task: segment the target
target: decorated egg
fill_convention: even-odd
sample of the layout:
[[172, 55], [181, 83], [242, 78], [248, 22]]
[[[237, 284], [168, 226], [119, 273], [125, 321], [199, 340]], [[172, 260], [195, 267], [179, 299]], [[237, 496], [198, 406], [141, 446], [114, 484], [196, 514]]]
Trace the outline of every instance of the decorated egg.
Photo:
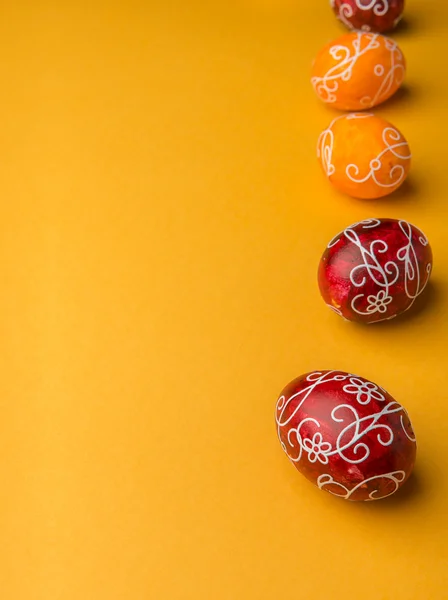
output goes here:
[[415, 436], [406, 410], [381, 387], [361, 377], [340, 371], [316, 371], [301, 376], [289, 383], [281, 393], [276, 406], [276, 423], [279, 440], [284, 451], [297, 470], [319, 488], [343, 499], [355, 501], [365, 501], [382, 499], [395, 493], [403, 484], [412, 472], [416, 456], [416, 445]]
[[321, 294], [327, 305], [338, 314], [348, 320], [369, 324], [392, 319], [411, 308], [417, 298], [427, 286], [432, 268], [432, 252], [426, 236], [418, 229], [404, 220], [386, 219], [368, 219], [350, 226], [336, 236], [328, 245], [320, 261], [318, 273], [318, 281]]
[[371, 31], [380, 33], [393, 29], [401, 19], [404, 9], [404, 0], [330, 0], [330, 3], [338, 19], [344, 23], [348, 28], [370, 32]]
[[408, 143], [398, 129], [380, 117], [367, 113], [352, 113], [335, 118], [321, 134], [318, 141], [317, 155], [324, 172], [336, 189], [355, 198], [374, 199], [388, 195], [401, 186], [409, 172], [411, 161], [411, 153]]
[[378, 34], [362, 32], [353, 32], [344, 35], [324, 47], [317, 56], [314, 62], [311, 81], [316, 93], [321, 100], [336, 109], [355, 111], [367, 109], [377, 106], [392, 96], [399, 88], [404, 81], [406, 66], [404, 57], [398, 46], [393, 40]]

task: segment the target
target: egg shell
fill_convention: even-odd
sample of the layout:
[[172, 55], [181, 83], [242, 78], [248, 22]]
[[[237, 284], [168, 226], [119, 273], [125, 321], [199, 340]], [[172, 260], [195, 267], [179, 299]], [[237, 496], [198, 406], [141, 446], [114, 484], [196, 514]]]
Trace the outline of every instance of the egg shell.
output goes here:
[[352, 113], [335, 118], [319, 137], [317, 155], [320, 163], [325, 174], [334, 187], [345, 194], [362, 199], [374, 199], [386, 196], [399, 188], [405, 180], [409, 172], [411, 163], [411, 152], [407, 141], [397, 128], [382, 118], [369, 113]]
[[290, 382], [281, 393], [276, 406], [276, 426], [281, 445], [290, 460], [302, 475], [321, 489], [347, 500], [358, 501], [378, 500], [394, 494], [408, 478], [413, 469], [416, 456], [415, 436], [406, 410], [381, 387], [361, 377], [340, 371], [323, 370], [305, 374]]
[[419, 295], [424, 291], [430, 278], [433, 258], [431, 248], [425, 235], [417, 228], [404, 220], [386, 219], [368, 219], [350, 226], [336, 236], [328, 245], [320, 261], [318, 272], [318, 282], [321, 295], [328, 306], [339, 315], [350, 321], [370, 324], [392, 319], [410, 309]]
[[330, 0], [330, 4], [338, 19], [350, 29], [382, 33], [394, 29], [400, 21], [402, 17], [405, 3], [404, 0]]
[[405, 78], [406, 64], [404, 56], [396, 42], [379, 34], [362, 32], [358, 31], [346, 34], [326, 45], [318, 54], [313, 64], [311, 81], [317, 95], [322, 101], [339, 110], [354, 111], [369, 109], [382, 103], [394, 95], [402, 84]]

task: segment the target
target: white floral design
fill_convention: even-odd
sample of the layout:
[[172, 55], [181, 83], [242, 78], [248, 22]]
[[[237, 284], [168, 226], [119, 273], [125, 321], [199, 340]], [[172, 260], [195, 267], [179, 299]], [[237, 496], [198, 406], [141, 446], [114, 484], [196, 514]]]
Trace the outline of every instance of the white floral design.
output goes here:
[[[282, 448], [292, 463], [301, 471], [300, 463], [305, 454], [309, 462], [315, 464], [315, 471], [328, 469], [317, 464], [329, 465], [329, 457], [335, 457], [349, 465], [357, 465], [366, 461], [371, 454], [372, 444], [376, 442], [386, 449], [393, 444], [397, 431], [390, 420], [390, 416], [397, 415], [403, 431], [410, 443], [415, 443], [415, 438], [409, 418], [404, 408], [398, 403], [391, 399], [386, 400], [387, 392], [379, 386], [356, 375], [340, 371], [315, 371], [306, 375], [302, 385], [291, 394], [282, 394], [278, 399], [276, 409], [276, 418], [277, 432]], [[376, 500], [391, 494], [397, 490], [407, 477], [405, 471], [394, 471], [371, 477], [349, 488], [346, 480], [336, 481], [330, 473], [321, 473], [315, 481], [319, 488], [348, 500], [356, 500], [357, 491], [374, 481], [389, 483], [386, 494], [383, 486], [370, 486], [369, 500]], [[312, 410], [305, 410], [301, 415], [301, 409], [315, 393], [320, 393], [318, 388], [331, 382], [341, 395], [341, 401], [330, 411], [330, 418], [339, 431], [336, 438], [330, 442], [324, 441], [324, 437], [319, 429], [322, 423], [312, 416]], [[353, 400], [353, 396], [343, 401], [344, 394], [356, 394], [358, 404], [365, 404], [369, 406], [361, 410]], [[309, 433], [311, 437], [303, 438], [301, 432], [311, 427], [315, 433]], [[381, 410], [373, 402], [369, 404], [370, 399], [383, 400]]]
[[[372, 289], [379, 292], [368, 296], [364, 293], [357, 294], [351, 299], [350, 306], [358, 315], [369, 316], [376, 314], [380, 317], [369, 323], [376, 323], [394, 318], [398, 313], [392, 313], [389, 307], [394, 286], [403, 276], [405, 293], [410, 301], [404, 310], [410, 309], [416, 299], [425, 289], [429, 281], [432, 269], [431, 251], [426, 253], [428, 260], [423, 273], [417, 251], [418, 244], [424, 247], [430, 246], [426, 236], [414, 226], [405, 221], [372, 219], [360, 222], [350, 226], [331, 240], [327, 247], [332, 248], [336, 246], [343, 240], [347, 240], [359, 249], [361, 256], [361, 262], [354, 267], [350, 273], [350, 280], [354, 292], [356, 288], [363, 288], [368, 280]], [[368, 242], [361, 241], [360, 234], [369, 229], [373, 229], [387, 223], [397, 223], [404, 235], [404, 244], [389, 261], [381, 257], [389, 251], [389, 246], [381, 234], [374, 235]], [[364, 311], [364, 304], [367, 305]]]
[[359, 404], [364, 405], [369, 404], [371, 400], [385, 401], [385, 397], [379, 390], [378, 386], [371, 382], [362, 380], [355, 377], [349, 379], [350, 383], [344, 386], [343, 391], [350, 394], [356, 394], [356, 398]]
[[310, 462], [315, 463], [317, 459], [323, 464], [328, 464], [328, 456], [325, 454], [331, 451], [331, 444], [323, 441], [322, 433], [318, 432], [314, 434], [313, 438], [307, 438], [303, 440], [303, 446], [305, 450], [308, 454], [308, 458]]
[[366, 309], [367, 313], [371, 314], [377, 312], [386, 313], [388, 305], [393, 301], [392, 297], [387, 294], [385, 290], [380, 290], [377, 295], [370, 295], [367, 297], [368, 305]]

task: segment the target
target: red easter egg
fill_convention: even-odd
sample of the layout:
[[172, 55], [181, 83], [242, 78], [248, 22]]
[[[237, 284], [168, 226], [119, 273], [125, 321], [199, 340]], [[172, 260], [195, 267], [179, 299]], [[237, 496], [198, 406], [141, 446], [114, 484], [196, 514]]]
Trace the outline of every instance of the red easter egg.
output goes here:
[[432, 252], [427, 238], [419, 229], [405, 221], [392, 219], [370, 219], [352, 225], [336, 236], [328, 245], [320, 261], [318, 276], [318, 281], [321, 294], [327, 305], [338, 314], [348, 320], [370, 324], [391, 319], [411, 308], [417, 298], [424, 290], [429, 280], [432, 268]]
[[404, 9], [405, 0], [330, 0], [330, 3], [338, 19], [344, 23], [348, 28], [370, 32], [377, 32], [379, 33], [391, 30], [396, 26], [401, 19]]
[[347, 500], [358, 501], [378, 500], [393, 494], [402, 486], [412, 472], [416, 455], [416, 445], [414, 433], [407, 412], [381, 387], [361, 377], [339, 371], [316, 371], [301, 376], [289, 383], [281, 393], [276, 406], [276, 422], [278, 435], [283, 449], [294, 466], [309, 480], [321, 489]]

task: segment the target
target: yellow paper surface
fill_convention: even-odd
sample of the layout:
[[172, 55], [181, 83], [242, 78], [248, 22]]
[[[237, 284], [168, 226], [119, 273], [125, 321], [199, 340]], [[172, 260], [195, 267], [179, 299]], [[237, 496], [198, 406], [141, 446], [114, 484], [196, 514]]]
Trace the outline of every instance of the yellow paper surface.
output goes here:
[[[448, 291], [446, 114], [448, 87], [445, 69], [448, 7], [437, 0], [408, 0], [408, 25], [395, 35], [408, 60], [407, 91], [377, 111], [403, 131], [414, 153], [410, 183], [393, 198], [370, 202], [347, 199], [329, 188], [314, 157], [317, 137], [335, 114], [317, 101], [309, 82], [310, 63], [321, 46], [342, 33], [325, 0], [142, 1], [17, 1], [1, 2], [0, 35], [1, 126], [0, 131], [0, 596], [6, 600], [269, 600], [286, 599], [442, 600], [447, 597], [448, 392], [447, 387]], [[349, 370], [378, 382], [409, 410], [419, 442], [417, 474], [399, 500], [359, 505], [346, 503], [314, 489], [287, 461], [275, 436], [274, 407], [278, 393], [289, 380], [306, 371], [327, 368]], [[365, 328], [345, 323], [323, 305], [316, 284], [317, 263], [328, 240], [345, 226], [368, 217], [405, 218], [428, 234], [435, 256], [433, 283], [422, 311], [387, 325]]]

